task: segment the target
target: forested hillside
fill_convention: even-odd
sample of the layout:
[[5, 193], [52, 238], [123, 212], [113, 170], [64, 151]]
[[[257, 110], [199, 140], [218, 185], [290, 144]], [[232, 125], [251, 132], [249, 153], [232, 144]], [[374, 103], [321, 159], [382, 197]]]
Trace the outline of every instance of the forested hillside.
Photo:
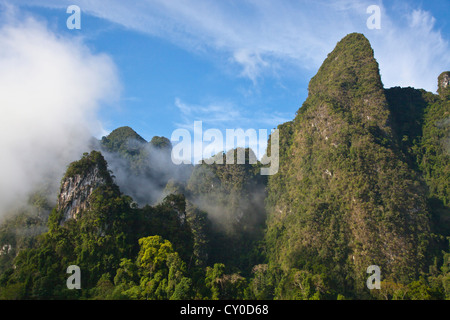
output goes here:
[[[272, 176], [260, 176], [261, 163], [247, 161], [256, 157], [251, 149], [233, 149], [227, 153], [245, 152], [246, 164], [216, 164], [174, 165], [171, 160], [172, 143], [165, 137], [154, 137], [149, 143], [130, 127], [118, 128], [100, 140], [93, 140], [91, 148], [79, 160], [69, 164], [57, 194], [48, 197], [45, 189], [39, 190], [0, 222], [0, 299], [450, 299], [450, 72], [443, 72], [437, 80], [438, 94], [415, 88], [384, 88], [371, 44], [362, 34], [353, 33], [340, 40], [310, 82], [307, 98], [293, 120], [279, 125], [279, 172]], [[75, 264], [81, 269], [81, 290], [68, 289], [66, 268]], [[376, 264], [381, 270], [381, 289], [368, 290], [366, 268]], [[227, 157], [225, 152], [214, 157]]]
[[[383, 90], [376, 60], [369, 42], [361, 34], [350, 34], [338, 43], [309, 85], [309, 95], [293, 122], [280, 126], [281, 134], [289, 132], [281, 148], [279, 174], [268, 179], [268, 225], [266, 237], [269, 259], [293, 277], [286, 281], [285, 298], [308, 298], [309, 293], [305, 293], [295, 286], [296, 277], [312, 277], [317, 284], [313, 293], [319, 297], [340, 294], [348, 296], [368, 297], [369, 291], [365, 288], [366, 268], [371, 265], [378, 265], [383, 271], [383, 280], [397, 286], [405, 285], [419, 278], [432, 262], [430, 249], [434, 251], [444, 238], [433, 233], [431, 220], [438, 215], [441, 222], [448, 213], [448, 207], [439, 214], [434, 211], [429, 202], [435, 188], [448, 188], [448, 156], [437, 141], [427, 141], [427, 128], [436, 126], [436, 117], [432, 120], [427, 117], [433, 109], [440, 109], [440, 119], [444, 119], [449, 110], [442, 98], [412, 88]], [[422, 160], [431, 144], [436, 148], [438, 160], [429, 169], [429, 162]], [[437, 170], [428, 176], [422, 174], [428, 170]], [[440, 179], [437, 187], [431, 175]], [[445, 196], [440, 199], [445, 203]]]

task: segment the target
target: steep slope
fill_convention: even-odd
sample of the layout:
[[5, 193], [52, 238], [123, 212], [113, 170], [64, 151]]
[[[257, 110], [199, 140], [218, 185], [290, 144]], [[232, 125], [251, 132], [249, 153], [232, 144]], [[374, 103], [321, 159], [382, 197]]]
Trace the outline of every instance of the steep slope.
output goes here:
[[424, 122], [422, 139], [420, 144], [419, 157], [420, 166], [425, 176], [426, 181], [430, 189], [430, 195], [442, 201], [444, 205], [450, 208], [450, 72], [443, 72], [438, 79], [438, 90], [440, 99], [437, 99], [434, 103], [430, 103], [424, 114]]
[[90, 209], [89, 199], [95, 189], [101, 186], [111, 186], [113, 182], [109, 172], [107, 168], [107, 164], [102, 155], [98, 151], [93, 151], [89, 154], [85, 153], [81, 160], [72, 163], [69, 167], [62, 181], [57, 203], [57, 210], [63, 213], [62, 223], [70, 219], [77, 219], [80, 212]]
[[[196, 166], [188, 182], [185, 194], [190, 202], [206, 213], [211, 222], [212, 232], [210, 244], [213, 249], [209, 255], [210, 262], [214, 263], [218, 262], [222, 263], [226, 262], [230, 266], [238, 267], [242, 272], [250, 272], [255, 258], [251, 256], [256, 243], [263, 237], [263, 228], [266, 215], [264, 208], [266, 177], [259, 174], [261, 163], [250, 164], [248, 159], [257, 159], [252, 149], [231, 149], [226, 153], [218, 153], [213, 158], [223, 157], [223, 164], [209, 164], [203, 163]], [[244, 164], [226, 164], [226, 158], [228, 154], [234, 154], [234, 159], [237, 159], [237, 152], [244, 152], [246, 161]]]
[[385, 90], [386, 99], [387, 99], [390, 112], [390, 118], [392, 127], [396, 137], [396, 142], [399, 146], [407, 159], [408, 164], [418, 169], [416, 151], [414, 149], [421, 140], [424, 123], [424, 116], [426, 111], [429, 106], [439, 100], [438, 96], [422, 89], [417, 89], [410, 87], [404, 88], [398, 87], [394, 87]]
[[450, 237], [450, 92], [449, 80], [450, 78], [450, 72], [443, 72], [438, 79], [438, 86], [439, 98], [428, 105], [424, 113], [424, 122], [420, 141], [416, 144], [415, 153], [417, 157], [419, 167], [423, 174], [428, 190], [429, 204], [433, 214], [433, 220], [436, 231], [446, 237]]
[[397, 143], [390, 121], [390, 114], [379, 73], [378, 66], [369, 42], [363, 35], [354, 33], [343, 38], [328, 56], [316, 75], [310, 81], [308, 98], [300, 109], [294, 121], [280, 126], [280, 152], [280, 172], [269, 178], [267, 207], [269, 213], [266, 240], [270, 262], [286, 270], [295, 268], [318, 274], [324, 274], [335, 280], [329, 285], [340, 293], [365, 291], [366, 268], [371, 265], [379, 265], [384, 278], [406, 281], [417, 274], [423, 266], [429, 228], [429, 220], [425, 198], [425, 191], [416, 174], [408, 165]]
[[[450, 104], [448, 92], [450, 72], [443, 72], [438, 79], [438, 88], [439, 96], [421, 89], [396, 87], [385, 90], [386, 95], [389, 105], [393, 127], [397, 137], [397, 142], [400, 146], [409, 164], [421, 174], [427, 186], [428, 203], [432, 217], [432, 230], [445, 238], [450, 235]], [[446, 249], [446, 245], [439, 250]]]

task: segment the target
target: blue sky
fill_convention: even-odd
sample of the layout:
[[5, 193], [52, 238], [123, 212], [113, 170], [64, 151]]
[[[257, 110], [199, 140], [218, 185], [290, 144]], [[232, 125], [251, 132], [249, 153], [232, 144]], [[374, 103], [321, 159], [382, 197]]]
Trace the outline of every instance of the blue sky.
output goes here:
[[[384, 86], [413, 86], [435, 92], [438, 73], [450, 69], [450, 21], [450, 1], [388, 1], [364, 0], [360, 1], [338, 0], [333, 1], [243, 0], [206, 1], [162, 0], [132, 2], [117, 0], [106, 1], [46, 0], [39, 1], [18, 0], [14, 1], [0, 1], [1, 19], [0, 25], [4, 28], [11, 24], [24, 32], [32, 27], [23, 21], [32, 20], [35, 25], [43, 26], [45, 35], [64, 45], [73, 42], [89, 57], [105, 58], [108, 66], [98, 72], [106, 72], [102, 83], [111, 79], [111, 88], [100, 95], [91, 111], [95, 113], [97, 128], [94, 134], [101, 136], [120, 126], [130, 126], [147, 140], [156, 135], [169, 137], [176, 128], [193, 128], [194, 121], [202, 120], [205, 128], [231, 129], [238, 128], [271, 129], [284, 122], [292, 119], [306, 98], [309, 80], [317, 71], [323, 61], [339, 40], [350, 32], [363, 32], [371, 42], [381, 69]], [[66, 8], [73, 3], [81, 8], [81, 30], [68, 30]], [[381, 30], [368, 30], [366, 22], [370, 15], [366, 11], [367, 7], [374, 4], [381, 7]]]

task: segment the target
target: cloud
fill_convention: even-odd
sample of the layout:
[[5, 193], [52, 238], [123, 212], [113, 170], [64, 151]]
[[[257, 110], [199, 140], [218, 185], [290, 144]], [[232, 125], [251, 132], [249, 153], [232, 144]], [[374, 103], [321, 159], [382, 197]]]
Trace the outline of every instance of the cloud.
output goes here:
[[[180, 115], [182, 119], [182, 123], [176, 123], [175, 126], [190, 132], [192, 145], [191, 150], [191, 158], [182, 159], [187, 160], [193, 163], [197, 163], [204, 157], [203, 152], [210, 143], [204, 143], [202, 138], [205, 130], [212, 129], [219, 130], [223, 135], [227, 127], [234, 124], [234, 126], [238, 123], [242, 121], [242, 114], [233, 104], [226, 102], [215, 102], [204, 105], [186, 103], [179, 98], [176, 98], [174, 104], [176, 108], [180, 111]], [[215, 141], [215, 145], [214, 150], [223, 149], [223, 140], [221, 141]], [[193, 125], [197, 121], [201, 121], [201, 127]], [[194, 144], [201, 147], [194, 147]]]
[[[448, 41], [435, 27], [435, 21], [431, 13], [409, 6], [405, 2], [397, 1], [387, 11], [382, 1], [364, 0], [358, 2], [347, 0], [324, 1], [282, 1], [260, 0], [225, 1], [149, 0], [140, 2], [132, 7], [120, 0], [108, 1], [108, 4], [84, 0], [76, 1], [84, 12], [106, 19], [130, 29], [166, 39], [188, 50], [203, 54], [226, 54], [229, 58], [230, 63], [241, 67], [236, 76], [244, 76], [255, 82], [266, 73], [280, 72], [294, 68], [305, 71], [309, 79], [312, 76], [335, 45], [342, 37], [351, 32], [363, 32], [373, 44], [382, 73], [382, 79], [386, 87], [399, 85], [420, 87], [432, 91], [436, 91], [436, 79], [439, 73], [450, 68], [450, 57], [447, 53], [450, 48]], [[368, 30], [366, 24], [369, 15], [365, 10], [371, 5], [380, 5], [382, 13], [382, 30]], [[39, 4], [51, 7], [66, 7], [74, 1], [44, 0]], [[19, 0], [20, 4], [36, 5], [31, 0]]]
[[[279, 123], [283, 123], [292, 119], [292, 115], [289, 115], [277, 112], [269, 112], [259, 111], [257, 117], [232, 103], [226, 102], [215, 102], [203, 105], [186, 103], [179, 98], [175, 98], [175, 106], [180, 112], [183, 122], [175, 124], [177, 128], [185, 129], [190, 132], [191, 138], [191, 142], [201, 147], [192, 147], [192, 158], [186, 159], [193, 163], [197, 163], [202, 159], [215, 155], [219, 150], [228, 151], [229, 149], [226, 144], [227, 130], [237, 130], [242, 129], [244, 133], [254, 132], [257, 139], [249, 139], [244, 135], [237, 135], [233, 148], [242, 147], [244, 148], [249, 147], [254, 151], [258, 159], [261, 159], [266, 150], [268, 137], [270, 133], [270, 129], [275, 129]], [[207, 130], [214, 130], [217, 134], [222, 136], [222, 139], [210, 141], [204, 141], [204, 135]], [[267, 136], [261, 135], [260, 130], [265, 130]], [[196, 121], [201, 121], [201, 125], [194, 126]]]
[[[102, 128], [95, 115], [100, 105], [113, 102], [120, 88], [114, 63], [109, 57], [103, 54], [94, 54], [85, 46], [80, 38], [66, 38], [55, 35], [44, 23], [31, 18], [11, 7], [4, 7], [0, 29], [0, 104], [1, 108], [0, 127], [0, 177], [0, 216], [12, 206], [23, 203], [27, 196], [37, 188], [49, 182], [54, 193], [66, 167], [71, 161], [79, 159], [82, 153], [88, 151], [87, 147], [91, 136], [101, 133]], [[19, 12], [21, 19], [15, 19]], [[51, 199], [56, 200], [56, 192]]]
[[[382, 1], [363, 0], [357, 2], [348, 0], [290, 1], [253, 0], [229, 1], [145, 0], [131, 6], [124, 1], [112, 0], [106, 3], [86, 0], [77, 0], [83, 14], [89, 14], [113, 22], [131, 30], [162, 38], [196, 54], [227, 58], [218, 60], [237, 72], [236, 77], [246, 77], [256, 84], [262, 76], [282, 75], [287, 69], [309, 79], [341, 38], [351, 32], [362, 32], [370, 39], [380, 66], [384, 86], [412, 86], [436, 92], [437, 77], [442, 71], [450, 69], [449, 41], [436, 26], [436, 18], [428, 11], [397, 1], [404, 5], [385, 7]], [[119, 85], [114, 63], [107, 55], [92, 53], [83, 43], [83, 39], [58, 36], [43, 23], [25, 15], [3, 0], [0, 30], [0, 105], [2, 109], [0, 120], [0, 149], [2, 153], [0, 164], [0, 211], [24, 196], [45, 180], [57, 180], [69, 162], [78, 158], [91, 135], [101, 136], [104, 131], [96, 118], [96, 110], [107, 100], [117, 95]], [[177, 97], [174, 104], [181, 114], [182, 122], [178, 126], [192, 130], [194, 120], [202, 120], [207, 128], [213, 127], [220, 130], [241, 128], [246, 129], [272, 128], [293, 117], [280, 113], [270, 113], [259, 110], [257, 116], [247, 113], [244, 107], [230, 101], [186, 102]], [[16, 0], [13, 5], [38, 6], [64, 9], [73, 4], [73, 0], [43, 0], [38, 3], [28, 0]], [[367, 7], [373, 4], [381, 6], [381, 30], [367, 30]], [[65, 10], [61, 10], [63, 18], [67, 16]]]
[[437, 78], [440, 73], [450, 68], [450, 55], [448, 55], [450, 48], [450, 44], [435, 27], [435, 19], [430, 12], [422, 10], [408, 10], [398, 17], [396, 21], [388, 16], [382, 19], [382, 29], [377, 33], [373, 33], [371, 40], [375, 55], [380, 65], [381, 74], [384, 85], [388, 87], [395, 86], [410, 86], [418, 88], [422, 88], [435, 93], [437, 89]]
[[258, 115], [255, 119], [254, 113], [246, 111], [244, 107], [238, 106], [234, 103], [226, 101], [217, 101], [204, 104], [193, 104], [184, 102], [179, 98], [175, 98], [174, 106], [179, 110], [183, 122], [176, 124], [176, 127], [191, 129], [194, 121], [202, 121], [206, 127], [222, 130], [236, 128], [250, 128], [255, 129], [270, 128], [274, 128], [281, 123], [292, 120], [292, 115], [275, 111], [267, 112], [259, 109]]
[[175, 98], [175, 107], [178, 108], [185, 123], [179, 125], [183, 127], [192, 123], [197, 120], [202, 121], [210, 125], [220, 125], [221, 127], [230, 123], [235, 123], [242, 119], [242, 114], [232, 103], [226, 102], [216, 102], [210, 103], [204, 106], [185, 103], [179, 98]]
[[235, 61], [243, 66], [243, 69], [241, 75], [248, 78], [252, 80], [253, 83], [256, 83], [261, 69], [268, 66], [268, 62], [264, 61], [258, 53], [253, 53], [248, 50], [243, 49], [236, 51], [233, 55], [234, 62]]

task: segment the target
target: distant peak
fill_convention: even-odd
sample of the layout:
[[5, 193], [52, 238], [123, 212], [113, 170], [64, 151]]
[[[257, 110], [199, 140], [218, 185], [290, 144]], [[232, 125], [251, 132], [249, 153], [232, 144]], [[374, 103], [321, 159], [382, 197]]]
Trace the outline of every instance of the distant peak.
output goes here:
[[103, 148], [110, 152], [121, 152], [129, 154], [134, 154], [138, 153], [141, 148], [148, 142], [138, 134], [131, 128], [126, 126], [115, 129], [108, 136], [102, 137], [101, 144]]
[[130, 127], [128, 126], [124, 126], [116, 129], [111, 132], [106, 138], [111, 140], [123, 140], [134, 139], [144, 143], [147, 141], [143, 138], [135, 131]]
[[152, 146], [159, 149], [165, 149], [170, 150], [172, 149], [172, 145], [171, 141], [167, 138], [162, 136], [154, 136], [149, 143]]

